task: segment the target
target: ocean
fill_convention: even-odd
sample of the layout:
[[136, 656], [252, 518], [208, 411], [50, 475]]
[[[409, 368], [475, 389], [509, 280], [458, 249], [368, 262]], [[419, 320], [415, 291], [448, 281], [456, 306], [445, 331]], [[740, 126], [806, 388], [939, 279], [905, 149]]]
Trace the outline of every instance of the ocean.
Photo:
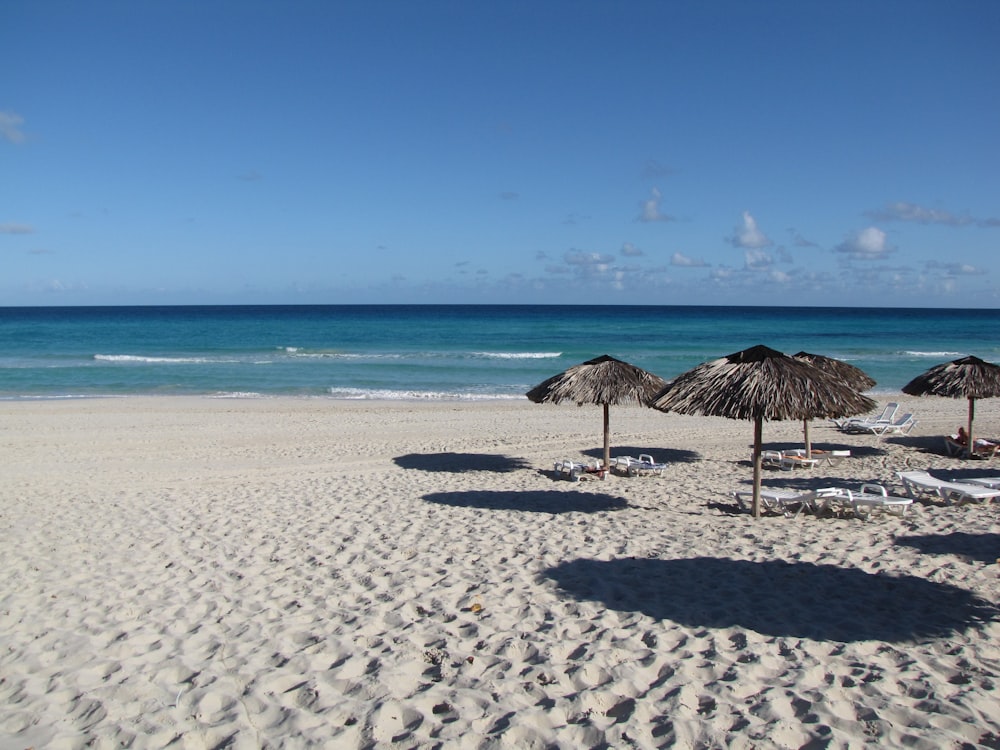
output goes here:
[[293, 396], [345, 399], [434, 400], [516, 399], [544, 379], [591, 358], [607, 353], [669, 379], [699, 364], [760, 343], [790, 354], [802, 351], [838, 358], [861, 368], [877, 381], [874, 393], [894, 391], [935, 364], [972, 353], [988, 361], [1000, 360], [1000, 310], [671, 306], [619, 306], [333, 305], [327, 306], [23, 307], [0, 308], [0, 398], [8, 400], [179, 394], [239, 398]]

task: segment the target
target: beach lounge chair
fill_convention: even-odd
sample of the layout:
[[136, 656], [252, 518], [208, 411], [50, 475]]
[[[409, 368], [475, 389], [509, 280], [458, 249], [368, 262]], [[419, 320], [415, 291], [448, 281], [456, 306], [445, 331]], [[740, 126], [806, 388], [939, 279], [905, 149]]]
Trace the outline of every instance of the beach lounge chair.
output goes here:
[[579, 481], [584, 476], [594, 476], [600, 479], [605, 479], [605, 472], [599, 463], [593, 459], [588, 463], [575, 462], [571, 460], [566, 460], [555, 462], [554, 467], [557, 477], [563, 477], [571, 481]]
[[888, 424], [892, 423], [899, 405], [895, 402], [888, 402], [884, 408], [881, 414], [874, 418], [869, 418], [853, 417], [845, 419], [834, 419], [832, 420], [837, 428], [845, 432], [866, 431], [864, 428], [871, 425]]
[[838, 464], [844, 459], [851, 456], [851, 451], [848, 449], [836, 449], [832, 450], [818, 449], [812, 449], [811, 453], [812, 457], [820, 462], [825, 462], [831, 466]]
[[988, 500], [1000, 496], [1000, 489], [992, 489], [970, 483], [949, 481], [937, 478], [925, 471], [897, 472], [897, 474], [908, 496], [916, 501], [922, 495], [937, 496], [947, 504], [961, 504], [967, 502]]
[[992, 489], [1000, 489], [1000, 476], [992, 476], [990, 477], [964, 477], [959, 480], [963, 483], [967, 483], [985, 487]]
[[[814, 509], [814, 503], [818, 495], [817, 491], [809, 490], [792, 490], [765, 488], [761, 488], [760, 493], [761, 510], [780, 513], [786, 517], [797, 517], [802, 511]], [[753, 491], [735, 491], [733, 495], [741, 509], [751, 513]]]
[[792, 449], [781, 452], [780, 469], [789, 470], [796, 468], [811, 468], [815, 466], [820, 462], [820, 458], [816, 457], [807, 458], [804, 449]]
[[856, 432], [873, 434], [880, 437], [889, 434], [908, 434], [916, 424], [916, 420], [912, 413], [905, 413], [900, 417], [889, 423], [873, 423], [865, 425], [857, 424], [851, 431]]
[[857, 491], [844, 488], [833, 488], [825, 497], [828, 505], [832, 507], [838, 505], [845, 510], [849, 510], [856, 516], [863, 519], [869, 519], [876, 510], [884, 511], [898, 515], [904, 515], [913, 502], [913, 498], [889, 496], [885, 488], [880, 485], [869, 483], [863, 483]]
[[806, 458], [804, 449], [791, 449], [786, 451], [770, 450], [761, 451], [761, 466], [767, 468], [777, 468], [785, 470], [790, 470], [796, 468], [810, 468], [816, 465], [823, 459], [820, 457]]
[[637, 476], [643, 473], [647, 473], [661, 476], [666, 468], [668, 464], [655, 462], [650, 454], [641, 454], [638, 458], [627, 456], [623, 456], [616, 458], [613, 467], [615, 470], [628, 476]]
[[763, 450], [761, 453], [761, 466], [767, 468], [782, 468], [781, 464], [783, 459], [783, 455], [782, 451], [774, 450]]
[[944, 444], [947, 455], [957, 457], [964, 454], [966, 447], [958, 441], [958, 435], [946, 435], [944, 438]]

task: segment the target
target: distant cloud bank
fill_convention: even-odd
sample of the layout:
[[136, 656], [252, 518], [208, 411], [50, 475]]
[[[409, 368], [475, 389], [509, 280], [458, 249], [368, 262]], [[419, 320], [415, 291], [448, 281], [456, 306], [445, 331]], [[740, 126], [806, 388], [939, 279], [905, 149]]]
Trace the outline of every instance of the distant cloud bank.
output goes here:
[[866, 212], [867, 216], [877, 221], [898, 221], [925, 224], [934, 224], [959, 227], [964, 226], [973, 226], [991, 228], [1000, 227], [1000, 218], [978, 218], [966, 215], [957, 215], [947, 210], [928, 208], [906, 202], [894, 202], [881, 209]]

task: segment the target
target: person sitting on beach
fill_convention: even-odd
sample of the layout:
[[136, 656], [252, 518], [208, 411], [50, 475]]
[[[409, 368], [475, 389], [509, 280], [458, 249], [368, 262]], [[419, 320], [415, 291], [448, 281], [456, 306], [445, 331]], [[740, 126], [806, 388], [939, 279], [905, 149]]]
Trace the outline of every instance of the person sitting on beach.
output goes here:
[[[995, 453], [1000, 444], [994, 442], [983, 438], [975, 438], [975, 452], [987, 452], [991, 451]], [[955, 439], [955, 442], [962, 446], [968, 447], [968, 435], [963, 426], [959, 426]]]

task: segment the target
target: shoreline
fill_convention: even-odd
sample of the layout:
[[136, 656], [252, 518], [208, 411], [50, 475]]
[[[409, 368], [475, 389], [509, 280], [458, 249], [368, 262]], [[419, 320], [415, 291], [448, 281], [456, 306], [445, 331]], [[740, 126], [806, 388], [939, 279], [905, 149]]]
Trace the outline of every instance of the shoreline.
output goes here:
[[[384, 405], [418, 403], [441, 404], [461, 403], [476, 404], [487, 404], [512, 402], [531, 403], [524, 394], [515, 393], [507, 394], [442, 393], [427, 392], [422, 395], [388, 397], [376, 395], [368, 396], [345, 396], [322, 393], [276, 393], [272, 394], [255, 392], [177, 393], [159, 393], [138, 392], [134, 393], [26, 395], [0, 395], [0, 403], [103, 400], [124, 399], [197, 399], [244, 401], [267, 400], [309, 400]], [[880, 389], [876, 387], [863, 393], [876, 400], [895, 401], [918, 398], [909, 396], [896, 389]]]
[[[335, 743], [340, 747], [710, 746], [783, 748], [823, 742], [832, 746], [987, 747], [1000, 733], [994, 684], [1000, 671], [998, 503], [951, 506], [919, 501], [906, 516], [762, 518], [737, 513], [729, 494], [750, 484], [751, 423], [667, 414], [641, 407], [611, 408], [612, 455], [648, 453], [669, 464], [664, 476], [568, 482], [554, 478], [553, 462], [600, 454], [600, 407], [498, 402], [357, 401], [310, 397], [236, 398], [165, 396], [0, 402], [0, 592], [0, 748], [102, 744], [161, 747], [179, 739], [186, 746]], [[893, 395], [919, 422], [910, 435], [882, 440], [840, 434], [824, 419], [811, 423], [815, 446], [849, 446], [853, 456], [834, 466], [764, 473], [765, 486], [797, 488], [878, 480], [898, 495], [895, 472], [911, 467], [1000, 473], [1000, 460], [969, 462], [943, 456], [941, 437], [966, 419], [964, 400]], [[772, 422], [764, 425], [765, 447], [789, 447], [802, 442], [802, 423]], [[1000, 437], [997, 401], [977, 402], [977, 434]]]

